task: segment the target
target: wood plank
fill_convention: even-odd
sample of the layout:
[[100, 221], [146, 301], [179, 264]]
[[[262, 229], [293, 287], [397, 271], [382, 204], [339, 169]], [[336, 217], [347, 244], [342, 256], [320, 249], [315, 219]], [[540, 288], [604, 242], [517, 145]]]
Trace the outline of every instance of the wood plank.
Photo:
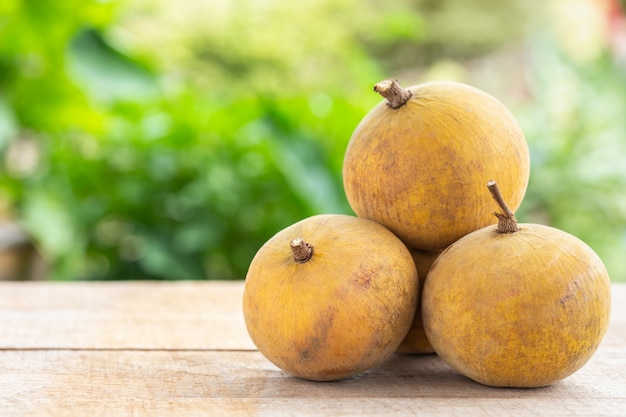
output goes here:
[[368, 415], [513, 416], [545, 415], [556, 416], [626, 416], [626, 284], [615, 284], [613, 294], [613, 312], [609, 332], [599, 349], [586, 366], [565, 380], [546, 388], [525, 390], [491, 388], [480, 385], [456, 373], [435, 355], [419, 356], [393, 355], [388, 361], [353, 378], [333, 383], [317, 383], [290, 377], [267, 361], [254, 347], [247, 336], [241, 310], [242, 282], [181, 282], [177, 283], [133, 282], [103, 283], [1, 283], [0, 291], [0, 414], [4, 416], [109, 416], [180, 415], [277, 416], [294, 414], [316, 416]]
[[0, 282], [0, 348], [16, 348], [153, 349], [255, 349], [247, 334], [243, 320], [241, 299], [243, 288], [243, 281], [181, 282], [80, 282], [64, 283], [42, 282]]
[[[243, 281], [210, 281], [188, 282], [76, 282], [71, 283], [29, 282], [0, 282], [0, 348], [25, 349], [39, 348], [64, 349], [177, 349], [254, 350], [254, 346], [248, 336], [242, 314]], [[613, 310], [609, 331], [603, 343], [626, 346], [626, 284], [613, 284]]]
[[537, 416], [564, 417], [624, 417], [624, 403], [601, 403], [595, 408], [589, 405], [581, 407], [581, 401], [558, 400], [550, 402], [545, 399], [527, 398], [431, 399], [417, 399], [387, 397], [379, 398], [372, 397], [350, 398], [332, 401], [317, 397], [302, 399], [285, 397], [274, 399], [248, 399], [209, 398], [136, 400], [132, 399], [114, 399], [106, 402], [90, 401], [69, 401], [64, 404], [45, 400], [34, 403], [23, 401], [24, 407], [10, 405], [8, 409], [1, 403], [5, 416], [34, 417], [86, 417], [114, 416], [119, 417], [152, 417], [156, 416], [179, 417], [205, 417], [209, 416], [242, 417], [262, 416], [273, 417], [294, 416], [311, 417], [341, 417], [370, 416], [377, 417], [394, 416], [407, 417], [416, 416], [459, 417], [533, 417]]
[[539, 389], [505, 389], [482, 386], [454, 372], [435, 355], [419, 356], [394, 355], [386, 362], [356, 377], [337, 382], [322, 383], [302, 380], [287, 375], [266, 361], [257, 351], [226, 352], [152, 351], [9, 350], [0, 352], [0, 388], [0, 409], [3, 415], [38, 416], [46, 415], [65, 416], [108, 415], [123, 416], [166, 415], [170, 416], [215, 415], [267, 415], [276, 416], [297, 414], [314, 416], [331, 415], [422, 415], [426, 414], [475, 416], [538, 415], [561, 416], [623, 416], [626, 411], [626, 360], [621, 350], [604, 348], [577, 373], [554, 385]]

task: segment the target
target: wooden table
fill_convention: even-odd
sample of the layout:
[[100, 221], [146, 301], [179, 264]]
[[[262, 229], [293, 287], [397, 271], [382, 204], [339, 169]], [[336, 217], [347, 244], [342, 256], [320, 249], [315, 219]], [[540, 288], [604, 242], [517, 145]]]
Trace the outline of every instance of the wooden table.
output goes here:
[[626, 416], [626, 284], [615, 284], [613, 290], [613, 311], [610, 329], [599, 349], [586, 366], [570, 377], [549, 387], [537, 389], [505, 389], [482, 386], [454, 372], [435, 355], [416, 356], [394, 355], [384, 363], [356, 377], [338, 382], [311, 382], [288, 376], [266, 360], [249, 340], [243, 321], [241, 303], [243, 282], [134, 282], [90, 283], [8, 282], [0, 284], [0, 416], [173, 416], [271, 416], [296, 415], [321, 416], [508, 416]]

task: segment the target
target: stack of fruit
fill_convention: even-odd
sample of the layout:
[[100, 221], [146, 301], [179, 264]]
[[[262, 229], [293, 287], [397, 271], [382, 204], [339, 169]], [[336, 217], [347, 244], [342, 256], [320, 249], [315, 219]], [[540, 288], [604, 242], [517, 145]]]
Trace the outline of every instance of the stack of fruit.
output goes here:
[[282, 230], [262, 246], [250, 264], [244, 289], [243, 314], [251, 339], [266, 358], [289, 374], [312, 380], [335, 380], [352, 376], [379, 364], [393, 353], [413, 354], [436, 353], [455, 370], [486, 386], [539, 387], [562, 379], [580, 369], [596, 350], [608, 327], [610, 308], [610, 280], [601, 260], [583, 241], [563, 231], [539, 224], [518, 224], [514, 214], [525, 196], [530, 170], [529, 149], [522, 131], [511, 112], [495, 97], [462, 83], [434, 82], [403, 89], [395, 80], [384, 80], [373, 88], [386, 99], [371, 110], [356, 128], [346, 150], [343, 168], [345, 194], [356, 216], [329, 214], [312, 216]]

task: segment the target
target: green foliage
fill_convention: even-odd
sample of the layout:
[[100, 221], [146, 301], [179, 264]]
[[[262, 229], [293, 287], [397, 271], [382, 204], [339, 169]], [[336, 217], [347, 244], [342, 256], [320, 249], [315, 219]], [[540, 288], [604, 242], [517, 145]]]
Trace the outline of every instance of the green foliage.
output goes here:
[[[349, 210], [342, 193], [340, 174], [342, 152], [353, 127], [377, 98], [346, 97], [344, 88], [300, 89], [301, 79], [268, 88], [255, 73], [268, 55], [243, 48], [240, 65], [211, 60], [206, 65], [190, 63], [186, 80], [172, 80], [167, 65], [156, 58], [142, 60], [139, 49], [132, 56], [115, 47], [102, 24], [113, 14], [111, 6], [92, 1], [83, 9], [66, 1], [65, 7], [77, 7], [83, 14], [59, 10], [41, 17], [30, 2], [18, 3], [1, 38], [16, 34], [25, 39], [38, 38], [15, 49], [7, 43], [2, 50], [4, 110], [1, 114], [5, 163], [2, 167], [2, 194], [15, 206], [22, 224], [30, 231], [47, 259], [53, 260], [52, 279], [156, 279], [243, 278], [253, 254], [274, 232], [306, 216], [322, 212], [345, 212]], [[213, 69], [215, 89], [206, 87], [201, 68]], [[353, 48], [352, 64], [363, 61], [370, 74], [376, 74], [364, 55], [359, 59], [357, 46]], [[286, 69], [277, 68], [277, 74], [287, 74]]]
[[[524, 2], [480, 2], [392, 0], [386, 2], [347, 0], [286, 1], [200, 0], [55, 1], [7, 0], [0, 3], [0, 208], [8, 206], [51, 264], [50, 279], [242, 279], [255, 252], [274, 233], [298, 220], [316, 213], [350, 213], [342, 188], [340, 163], [353, 128], [379, 99], [369, 87], [384, 77], [404, 75], [407, 84], [420, 82], [420, 70], [440, 59], [462, 59], [491, 51], [520, 36], [527, 9]], [[559, 56], [553, 43], [534, 44], [533, 102], [516, 110], [532, 146], [534, 174], [519, 218], [553, 224], [579, 236], [600, 253], [615, 280], [625, 280], [621, 259], [626, 243], [626, 202], [620, 192], [625, 182], [619, 156], [624, 150], [626, 95], [623, 76], [607, 59], [582, 68]]]

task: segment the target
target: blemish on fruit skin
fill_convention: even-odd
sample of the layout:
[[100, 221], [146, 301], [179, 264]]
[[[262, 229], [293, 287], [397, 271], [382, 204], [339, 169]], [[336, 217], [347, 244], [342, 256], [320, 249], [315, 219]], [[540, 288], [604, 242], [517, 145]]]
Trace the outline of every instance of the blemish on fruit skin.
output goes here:
[[576, 295], [579, 291], [579, 285], [578, 281], [574, 281], [570, 283], [569, 283], [567, 291], [564, 295], [560, 297], [559, 302], [561, 306], [565, 307], [569, 300], [576, 297]]
[[354, 283], [357, 288], [360, 288], [366, 290], [370, 288], [371, 286], [371, 274], [368, 270], [360, 269], [359, 274], [355, 276]]
[[559, 300], [559, 304], [564, 307], [565, 307], [568, 301], [575, 295], [570, 292], [568, 292], [562, 296]]
[[320, 347], [319, 338], [313, 338], [310, 342], [309, 347], [299, 351], [299, 356], [302, 361], [307, 361], [313, 359], [315, 355], [315, 353]]
[[318, 318], [312, 326], [312, 334], [304, 340], [299, 350], [299, 359], [304, 362], [317, 359], [318, 352], [328, 347], [324, 345], [324, 341], [329, 339], [329, 333], [333, 326], [337, 312], [337, 308], [328, 307], [330, 308], [319, 312]]

